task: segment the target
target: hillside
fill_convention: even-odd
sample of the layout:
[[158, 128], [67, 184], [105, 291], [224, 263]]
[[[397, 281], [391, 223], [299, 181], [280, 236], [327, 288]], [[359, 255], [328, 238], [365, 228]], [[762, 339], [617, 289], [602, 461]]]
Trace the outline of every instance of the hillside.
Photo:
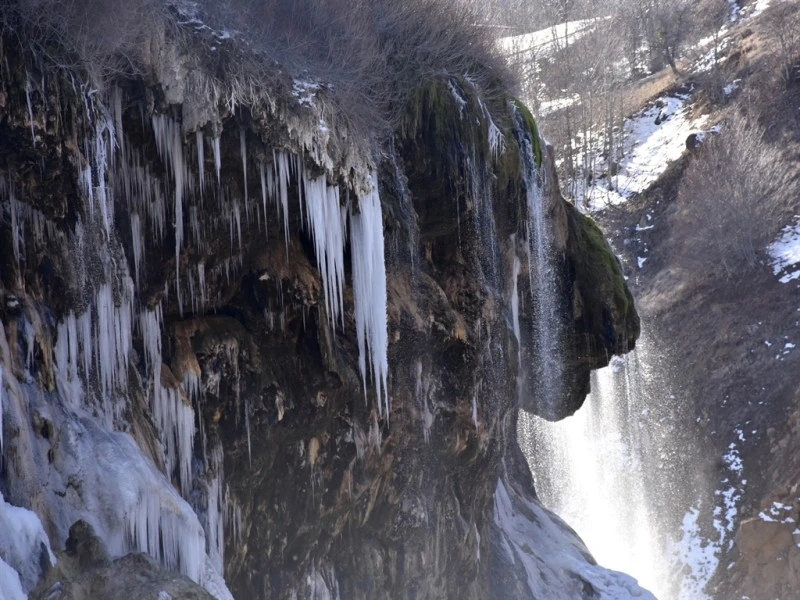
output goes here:
[[[798, 3], [794, 2], [759, 2], [736, 6], [722, 29], [685, 49], [676, 73], [667, 68], [624, 86], [619, 93], [626, 111], [615, 130], [614, 153], [608, 154], [607, 133], [601, 130], [575, 141], [577, 169], [589, 168], [569, 186], [576, 204], [598, 221], [619, 253], [644, 326], [636, 366], [627, 365], [629, 408], [636, 427], [647, 434], [631, 452], [643, 460], [646, 480], [641, 500], [654, 524], [654, 544], [664, 544], [661, 588], [652, 588], [660, 598], [792, 598], [800, 585], [800, 487], [800, 358], [797, 348], [800, 338], [800, 208], [797, 197], [800, 85], [797, 68]], [[563, 113], [546, 116], [542, 125], [563, 123]], [[573, 523], [595, 553], [602, 555], [581, 527]], [[753, 190], [740, 203], [739, 190]]]

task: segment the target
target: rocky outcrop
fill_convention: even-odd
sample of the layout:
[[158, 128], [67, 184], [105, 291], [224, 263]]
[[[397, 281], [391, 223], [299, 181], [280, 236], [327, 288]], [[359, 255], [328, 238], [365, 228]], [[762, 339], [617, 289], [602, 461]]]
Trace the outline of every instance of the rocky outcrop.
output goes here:
[[[323, 98], [299, 101], [285, 74], [253, 96], [207, 95], [202, 30], [153, 36], [151, 72], [115, 83], [103, 98], [4, 39], [0, 115], [0, 249], [0, 345], [5, 391], [4, 493], [40, 514], [54, 547], [68, 548], [61, 567], [41, 585], [47, 598], [111, 597], [130, 582], [177, 597], [204, 597], [180, 577], [168, 582], [141, 550], [213, 591], [222, 573], [235, 597], [447, 598], [492, 598], [501, 584], [508, 593], [621, 598], [641, 590], [598, 567], [573, 532], [561, 522], [546, 525], [548, 543], [570, 555], [550, 571], [541, 564], [552, 552], [524, 553], [508, 530], [519, 515], [541, 524], [553, 517], [536, 503], [528, 469], [515, 440], [519, 405], [552, 419], [577, 410], [587, 392], [589, 371], [634, 346], [639, 322], [616, 260], [596, 226], [562, 199], [532, 118], [497, 89], [485, 90], [464, 77], [436, 76], [413, 96], [394, 139], [374, 154], [348, 141], [344, 124], [323, 123]], [[79, 518], [92, 525], [115, 560], [85, 560], [77, 548], [98, 545], [67, 532]], [[560, 353], [547, 359], [534, 331], [544, 318], [553, 321]], [[532, 209], [542, 202], [547, 256], [533, 248]], [[554, 299], [545, 315], [535, 272], [545, 273]], [[555, 371], [559, 394], [545, 403], [542, 385]], [[532, 583], [531, 572], [548, 572], [543, 589]], [[223, 60], [236, 60], [217, 36], [215, 43]], [[385, 262], [386, 327], [380, 303]]]

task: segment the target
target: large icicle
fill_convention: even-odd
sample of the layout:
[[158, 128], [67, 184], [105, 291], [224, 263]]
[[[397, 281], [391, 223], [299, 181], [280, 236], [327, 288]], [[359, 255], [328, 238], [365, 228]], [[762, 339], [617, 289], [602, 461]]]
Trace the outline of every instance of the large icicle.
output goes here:
[[187, 496], [191, 488], [191, 462], [195, 429], [194, 410], [182, 400], [179, 389], [162, 385], [160, 381], [156, 379], [154, 386], [153, 414], [163, 436], [166, 448], [167, 467], [169, 474], [178, 467], [182, 495]]
[[288, 194], [289, 172], [289, 165], [288, 156], [283, 152], [279, 152], [274, 155], [274, 164], [276, 184], [280, 195], [280, 200], [283, 216], [283, 220], [285, 243], [288, 258], [289, 233], [288, 232], [289, 227], [288, 218]]
[[333, 328], [336, 320], [341, 317], [343, 323], [343, 302], [342, 295], [344, 275], [344, 249], [346, 230], [346, 210], [341, 206], [338, 187], [328, 185], [324, 176], [313, 179], [304, 176], [307, 224], [313, 240], [331, 327]]
[[240, 151], [242, 162], [245, 206], [247, 207], [249, 201], [248, 190], [247, 167], [247, 150], [245, 129], [240, 129]]
[[[382, 211], [378, 190], [377, 174], [372, 173], [372, 191], [359, 199], [359, 212], [350, 211], [354, 302], [359, 351], [359, 364], [366, 394], [367, 376], [367, 353], [369, 358], [379, 411], [382, 415], [385, 407], [387, 418], [389, 413], [389, 402], [387, 385], [388, 365], [387, 300]], [[383, 389], [384, 405], [381, 404], [382, 393]]]
[[[183, 155], [183, 142], [180, 124], [167, 116], [155, 115], [151, 119], [157, 148], [159, 155], [171, 171], [175, 190], [175, 238], [176, 274], [179, 280], [180, 262], [180, 253], [183, 241], [183, 197], [187, 179], [187, 173]], [[178, 290], [180, 290], [180, 284], [176, 283]]]
[[201, 196], [205, 190], [204, 143], [204, 138], [202, 130], [196, 130], [196, 146], [198, 166], [198, 171], [199, 185]]

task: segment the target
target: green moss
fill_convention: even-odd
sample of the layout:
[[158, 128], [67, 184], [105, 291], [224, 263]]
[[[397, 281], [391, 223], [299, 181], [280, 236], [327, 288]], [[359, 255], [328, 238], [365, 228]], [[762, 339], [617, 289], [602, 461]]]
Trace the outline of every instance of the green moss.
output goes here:
[[525, 104], [516, 98], [512, 98], [512, 102], [519, 111], [522, 116], [532, 140], [534, 148], [534, 154], [537, 166], [541, 166], [543, 159], [543, 152], [537, 124], [532, 114]]
[[633, 298], [628, 289], [619, 263], [604, 235], [593, 219], [580, 213], [572, 204], [565, 202], [575, 238], [576, 247], [572, 253], [578, 276], [584, 282], [583, 289], [590, 291], [615, 309], [619, 318], [626, 319], [634, 310]]

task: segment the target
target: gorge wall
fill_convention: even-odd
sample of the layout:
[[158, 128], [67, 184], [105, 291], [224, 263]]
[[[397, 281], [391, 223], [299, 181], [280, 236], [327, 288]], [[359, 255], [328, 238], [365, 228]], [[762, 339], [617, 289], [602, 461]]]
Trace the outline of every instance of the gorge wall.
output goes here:
[[[519, 406], [553, 420], [579, 409], [588, 390], [589, 372], [634, 347], [639, 321], [616, 259], [595, 224], [559, 196], [552, 155], [526, 109], [499, 87], [478, 84], [467, 74], [441, 73], [414, 90], [392, 137], [362, 143], [325, 109], [332, 90], [323, 82], [293, 76], [265, 59], [271, 86], [252, 86], [231, 75], [247, 45], [179, 11], [174, 27], [151, 32], [146, 69], [96, 90], [84, 74], [53, 64], [9, 33], [0, 47], [0, 411], [4, 509], [25, 508], [35, 531], [0, 541], [0, 557], [21, 575], [20, 588], [38, 598], [113, 597], [110, 587], [126, 568], [159, 571], [153, 560], [113, 559], [143, 551], [168, 571], [181, 573], [218, 598], [426, 598], [465, 597], [610, 598], [647, 597], [631, 578], [599, 568], [570, 528], [539, 505], [516, 436]], [[534, 207], [544, 214], [553, 312], [541, 315], [533, 233]], [[205, 592], [176, 574], [152, 576], [147, 594], [171, 584], [171, 597], [204, 597]], [[559, 334], [559, 355], [544, 361], [539, 329], [546, 318]], [[556, 396], [543, 393], [552, 361], [556, 362]], [[94, 562], [80, 558], [85, 546], [106, 548]], [[90, 591], [78, 580], [94, 572]]]

